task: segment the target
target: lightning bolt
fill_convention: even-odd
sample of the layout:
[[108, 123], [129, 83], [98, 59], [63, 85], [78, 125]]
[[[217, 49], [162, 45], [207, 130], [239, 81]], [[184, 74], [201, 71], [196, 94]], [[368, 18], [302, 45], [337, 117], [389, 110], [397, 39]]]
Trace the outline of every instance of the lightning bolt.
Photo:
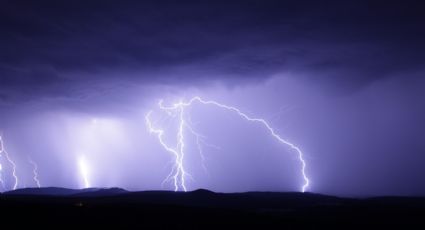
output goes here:
[[82, 176], [84, 184], [84, 188], [89, 188], [90, 186], [90, 182], [88, 177], [89, 171], [89, 169], [86, 160], [84, 156], [80, 156], [78, 159], [78, 164], [81, 176]]
[[183, 128], [185, 123], [183, 119], [183, 109], [180, 109], [180, 120], [179, 131], [177, 136], [178, 140], [177, 146], [174, 148], [169, 146], [165, 143], [163, 135], [164, 135], [164, 130], [155, 128], [150, 120], [150, 117], [153, 111], [149, 111], [145, 118], [148, 128], [150, 132], [156, 134], [160, 143], [166, 151], [170, 152], [175, 158], [175, 163], [170, 173], [164, 181], [168, 181], [172, 176], [174, 183], [175, 191], [178, 191], [180, 186], [184, 191], [188, 191], [185, 184], [185, 180], [187, 173], [183, 167], [184, 151], [184, 143]]
[[38, 188], [40, 188], [41, 187], [40, 182], [38, 176], [38, 166], [36, 162], [35, 163], [29, 155], [28, 157], [28, 161], [33, 167], [33, 179], [35, 182]]
[[[2, 187], [2, 190], [0, 191], [4, 191], [5, 189], [5, 185], [3, 180], [2, 171], [2, 166], [0, 162], [0, 183]], [[1, 154], [0, 156], [1, 158]]]
[[170, 106], [164, 106], [162, 100], [159, 101], [158, 105], [161, 110], [165, 112], [171, 117], [177, 117], [179, 120], [179, 125], [177, 135], [177, 145], [173, 147], [166, 144], [164, 140], [164, 130], [159, 128], [154, 127], [151, 118], [152, 111], [149, 111], [145, 117], [146, 124], [150, 133], [156, 134], [160, 143], [165, 150], [174, 155], [175, 159], [173, 167], [166, 180], [173, 179], [174, 183], [174, 190], [177, 191], [181, 189], [187, 191], [185, 180], [190, 174], [185, 171], [184, 164], [185, 151], [184, 134], [185, 128], [193, 135], [196, 137], [199, 152], [201, 155], [202, 159], [204, 159], [201, 146], [203, 136], [194, 131], [185, 117], [185, 109], [196, 102], [205, 105], [211, 105], [235, 113], [243, 119], [247, 121], [260, 124], [269, 132], [271, 136], [279, 142], [289, 147], [296, 154], [301, 165], [301, 172], [304, 182], [300, 191], [305, 192], [309, 185], [310, 181], [306, 174], [306, 162], [304, 159], [304, 155], [300, 148], [288, 141], [280, 137], [270, 125], [263, 119], [250, 117], [235, 107], [222, 104], [212, 100], [204, 100], [197, 96], [186, 102], [181, 101]]
[[[18, 182], [18, 178], [16, 174], [16, 165], [12, 159], [10, 157], [4, 146], [4, 142], [2, 136], [0, 136], [0, 156], [4, 155], [6, 159], [12, 167], [12, 175], [14, 179], [13, 190], [16, 190], [18, 186], [19, 180]], [[1, 180], [3, 185], [4, 187], [3, 181], [4, 180]]]

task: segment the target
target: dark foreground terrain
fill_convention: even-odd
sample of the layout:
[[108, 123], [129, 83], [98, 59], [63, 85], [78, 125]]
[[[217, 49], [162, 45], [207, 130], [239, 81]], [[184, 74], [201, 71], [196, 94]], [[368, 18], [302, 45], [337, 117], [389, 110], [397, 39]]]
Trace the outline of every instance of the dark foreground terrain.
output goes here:
[[23, 189], [0, 194], [0, 222], [2, 227], [12, 225], [19, 227], [31, 225], [47, 229], [81, 228], [150, 229], [224, 229], [254, 228], [261, 229], [273, 228], [284, 229], [317, 229], [322, 228], [343, 229], [376, 228], [425, 229], [425, 198], [391, 197], [384, 197], [361, 199], [341, 198], [308, 193], [275, 193], [259, 192], [224, 194], [201, 190], [186, 193], [153, 191], [145, 192], [128, 192], [119, 188], [74, 190], [59, 188], [44, 188], [40, 189]]

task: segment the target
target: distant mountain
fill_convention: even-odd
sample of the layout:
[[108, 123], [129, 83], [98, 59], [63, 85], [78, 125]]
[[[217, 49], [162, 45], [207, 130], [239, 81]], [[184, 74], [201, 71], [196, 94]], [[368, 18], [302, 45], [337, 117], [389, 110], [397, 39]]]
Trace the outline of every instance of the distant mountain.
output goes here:
[[113, 187], [114, 188], [90, 188], [81, 190], [79, 193], [71, 194], [74, 196], [79, 196], [90, 197], [88, 196], [96, 197], [105, 196], [118, 195], [128, 193], [130, 192], [126, 190], [125, 189]]
[[105, 196], [125, 193], [129, 191], [119, 188], [94, 188], [78, 189], [74, 189], [55, 187], [45, 187], [41, 188], [24, 188], [5, 192], [4, 195], [36, 195], [59, 196]]
[[[140, 191], [132, 192], [119, 188], [96, 188], [74, 189], [55, 187], [46, 187], [44, 188], [24, 188], [6, 192], [1, 195], [5, 196], [14, 195], [25, 196], [48, 196], [71, 197], [77, 198], [82, 197], [92, 198], [116, 196], [120, 203], [137, 203], [169, 205], [175, 205], [213, 207], [221, 208], [226, 207], [247, 209], [270, 208], [275, 208], [284, 207], [289, 208], [320, 205], [339, 205], [347, 202], [353, 199], [335, 197], [310, 193], [286, 192], [255, 192], [233, 193], [217, 193], [204, 189], [200, 189], [188, 192], [156, 191]], [[109, 200], [115, 202], [114, 197]]]
[[[157, 191], [150, 191], [130, 192], [120, 188], [104, 188], [72, 189], [49, 187], [51, 188], [32, 188], [20, 189], [0, 194], [0, 215], [2, 219], [2, 225], [11, 224], [15, 227], [25, 227], [29, 223], [38, 223], [44, 230], [46, 226], [56, 229], [60, 227], [69, 227], [79, 229], [83, 226], [92, 226], [98, 228], [131, 229], [233, 229], [237, 228], [254, 229], [361, 229], [372, 227], [376, 229], [425, 229], [425, 197], [375, 197], [358, 199], [337, 197], [311, 193], [287, 192], [256, 192], [234, 193], [217, 193], [203, 189], [187, 192]], [[15, 221], [17, 216], [26, 221]]]
[[267, 209], [297, 209], [302, 208], [339, 206], [368, 203], [369, 204], [385, 204], [415, 206], [425, 207], [425, 198], [417, 197], [373, 197], [360, 199], [352, 198], [345, 198], [311, 193], [289, 192], [254, 192], [232, 193], [217, 193], [204, 189], [200, 189], [188, 192], [158, 191], [136, 191], [132, 192], [119, 188], [96, 188], [74, 189], [55, 187], [47, 187], [43, 188], [26, 188], [5, 192], [0, 196], [19, 196], [23, 197], [44, 196], [67, 197], [78, 199], [81, 198], [96, 199], [104, 197], [108, 197], [108, 201], [112, 203], [136, 204], [171, 205], [201, 207], [244, 209], [252, 210]]

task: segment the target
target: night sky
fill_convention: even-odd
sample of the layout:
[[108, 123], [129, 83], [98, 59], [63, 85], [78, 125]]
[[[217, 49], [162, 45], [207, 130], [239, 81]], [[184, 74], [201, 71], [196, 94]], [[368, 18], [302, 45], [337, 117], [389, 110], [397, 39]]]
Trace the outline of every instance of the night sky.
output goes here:
[[[29, 157], [38, 164], [38, 173], [42, 186], [85, 187], [80, 164], [83, 157], [91, 187], [121, 187], [131, 190], [173, 190], [172, 182], [164, 180], [172, 169], [173, 156], [162, 148], [156, 135], [148, 132], [144, 116], [151, 110], [155, 125], [164, 129], [167, 143], [176, 144], [176, 122], [157, 107], [158, 99], [168, 105], [197, 96], [235, 107], [252, 117], [265, 119], [281, 137], [300, 147], [307, 163], [306, 172], [311, 182], [307, 190], [311, 192], [354, 196], [377, 195], [425, 195], [425, 5], [417, 1], [108, 1], [13, 1], [1, 0], [0, 8], [0, 132], [11, 159], [15, 162], [20, 188], [35, 186]], [[300, 172], [301, 165], [293, 151], [275, 140], [261, 125], [249, 122], [228, 111], [195, 103], [187, 112], [194, 130], [206, 137], [202, 158], [197, 152], [196, 140], [187, 134], [184, 164], [191, 175], [187, 177], [188, 190], [204, 188], [220, 192], [265, 191], [298, 191], [303, 182]], [[0, 158], [1, 174], [5, 186], [0, 191], [12, 189], [12, 168], [3, 154]]]

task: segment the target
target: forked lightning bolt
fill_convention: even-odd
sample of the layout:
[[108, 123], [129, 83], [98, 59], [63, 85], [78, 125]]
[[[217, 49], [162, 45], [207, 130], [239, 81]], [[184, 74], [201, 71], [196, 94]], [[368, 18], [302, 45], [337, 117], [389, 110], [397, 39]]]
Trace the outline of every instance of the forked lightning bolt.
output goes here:
[[32, 160], [32, 158], [28, 156], [28, 161], [33, 167], [33, 179], [39, 189], [41, 187], [40, 182], [38, 176], [38, 167], [37, 163]]
[[186, 102], [181, 101], [170, 106], [164, 106], [161, 99], [158, 105], [161, 110], [166, 112], [170, 116], [179, 118], [179, 123], [177, 135], [177, 146], [171, 146], [166, 143], [164, 139], [164, 130], [159, 128], [154, 127], [151, 118], [152, 111], [148, 112], [145, 118], [149, 132], [156, 134], [160, 143], [165, 150], [174, 155], [175, 159], [173, 167], [169, 175], [166, 180], [172, 178], [174, 182], [174, 190], [177, 191], [181, 189], [187, 192], [187, 187], [185, 182], [187, 177], [191, 175], [184, 169], [185, 147], [184, 132], [187, 130], [196, 137], [198, 148], [203, 159], [202, 149], [200, 148], [201, 142], [203, 136], [194, 131], [189, 124], [190, 122], [185, 119], [185, 109], [196, 102], [206, 105], [212, 105], [235, 113], [247, 121], [261, 124], [271, 135], [274, 138], [281, 143], [286, 145], [292, 149], [296, 153], [301, 165], [301, 171], [304, 183], [301, 188], [302, 193], [306, 191], [310, 183], [309, 179], [306, 174], [306, 162], [304, 159], [303, 153], [300, 148], [288, 141], [280, 137], [270, 125], [263, 119], [257, 118], [253, 118], [242, 112], [236, 107], [226, 105], [210, 100], [204, 100], [197, 96]]
[[177, 146], [174, 148], [167, 145], [164, 140], [164, 130], [160, 129], [154, 128], [152, 123], [150, 120], [151, 110], [145, 117], [148, 128], [151, 133], [155, 133], [158, 137], [160, 143], [164, 148], [167, 151], [174, 155], [175, 159], [175, 163], [170, 173], [166, 179], [167, 181], [171, 177], [173, 177], [175, 191], [178, 191], [180, 186], [184, 191], [188, 191], [185, 184], [185, 179], [187, 175], [186, 171], [185, 171], [183, 166], [184, 152], [184, 145], [183, 128], [185, 124], [184, 120], [182, 120], [183, 110], [182, 108], [180, 117], [181, 121], [179, 127], [179, 131], [177, 136], [178, 140]]
[[[12, 169], [12, 176], [14, 179], [13, 190], [17, 189], [19, 181], [18, 182], [18, 178], [16, 174], [16, 165], [14, 162], [10, 157], [4, 146], [4, 142], [1, 135], [0, 138], [0, 156], [4, 156], [10, 165], [11, 165]], [[2, 178], [1, 181], [1, 182], [4, 187], [3, 181], [4, 182]], [[1, 169], [1, 165], [0, 167]]]

